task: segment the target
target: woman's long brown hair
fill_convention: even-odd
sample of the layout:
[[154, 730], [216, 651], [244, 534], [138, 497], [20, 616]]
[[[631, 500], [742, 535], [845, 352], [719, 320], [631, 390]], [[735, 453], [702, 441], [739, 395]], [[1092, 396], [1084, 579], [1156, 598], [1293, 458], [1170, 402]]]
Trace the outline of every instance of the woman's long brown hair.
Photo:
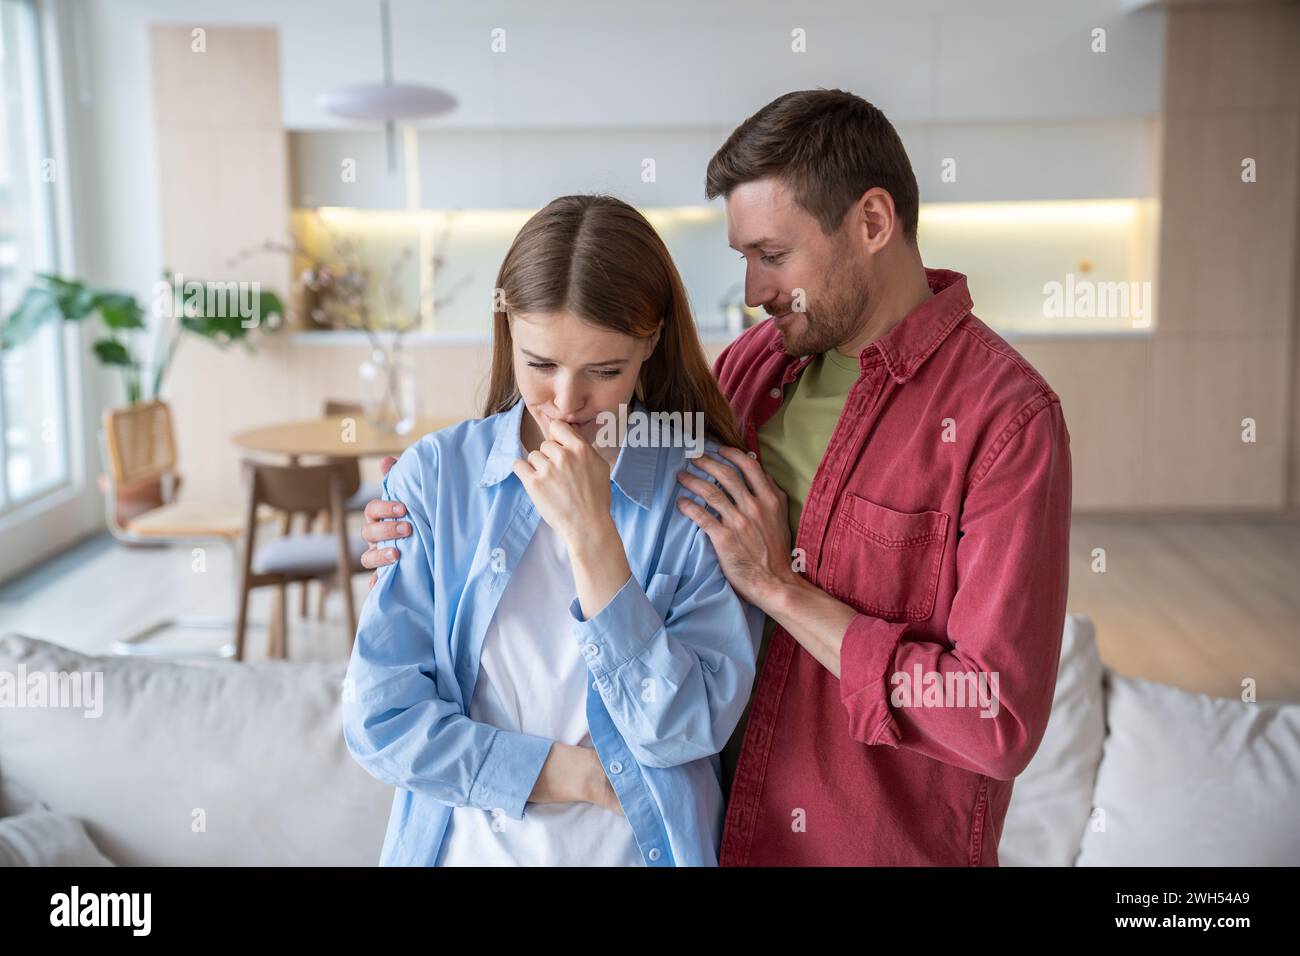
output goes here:
[[559, 197], [530, 218], [516, 236], [499, 270], [494, 298], [494, 347], [485, 416], [508, 410], [520, 397], [513, 369], [509, 314], [569, 311], [595, 326], [637, 337], [651, 336], [662, 318], [664, 325], [656, 349], [642, 365], [635, 393], [649, 411], [702, 413], [707, 433], [723, 444], [744, 447], [732, 410], [719, 389], [703, 352], [682, 281], [665, 245], [650, 223], [631, 205], [610, 196], [584, 195]]

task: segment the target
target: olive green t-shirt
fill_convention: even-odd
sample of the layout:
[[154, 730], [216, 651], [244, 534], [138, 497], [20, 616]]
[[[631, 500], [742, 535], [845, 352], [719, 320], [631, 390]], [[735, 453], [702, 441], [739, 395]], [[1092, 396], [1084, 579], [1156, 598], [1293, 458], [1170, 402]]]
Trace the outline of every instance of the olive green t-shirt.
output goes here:
[[[792, 547], [795, 540], [804, 502], [851, 389], [861, 375], [857, 356], [847, 356], [833, 349], [813, 358], [795, 383], [788, 387], [781, 407], [758, 431], [760, 461], [765, 471], [787, 495]], [[748, 702], [740, 722], [721, 755], [724, 789], [728, 793], [750, 712]], [[761, 673], [775, 622], [769, 617], [765, 622], [755, 673]]]

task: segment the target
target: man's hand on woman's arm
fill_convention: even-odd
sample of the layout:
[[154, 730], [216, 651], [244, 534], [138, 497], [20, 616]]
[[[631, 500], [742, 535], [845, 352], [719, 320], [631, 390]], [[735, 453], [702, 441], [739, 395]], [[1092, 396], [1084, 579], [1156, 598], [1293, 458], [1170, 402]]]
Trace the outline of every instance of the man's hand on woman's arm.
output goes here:
[[[376, 546], [383, 541], [408, 537], [412, 531], [409, 522], [398, 520], [406, 515], [405, 507], [400, 502], [373, 499], [365, 505], [364, 514], [366, 520], [361, 534], [370, 546], [361, 557], [363, 567], [373, 569], [396, 563], [399, 554], [395, 548], [381, 548]], [[385, 456], [380, 463], [381, 473], [386, 476], [398, 459], [393, 456]], [[372, 574], [369, 581], [369, 587], [373, 588], [377, 580], [377, 574]]]

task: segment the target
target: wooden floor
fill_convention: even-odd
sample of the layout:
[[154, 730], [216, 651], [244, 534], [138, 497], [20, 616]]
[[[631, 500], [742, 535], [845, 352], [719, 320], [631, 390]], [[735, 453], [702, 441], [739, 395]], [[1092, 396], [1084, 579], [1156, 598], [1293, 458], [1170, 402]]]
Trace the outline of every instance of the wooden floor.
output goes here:
[[[1119, 672], [1218, 696], [1239, 697], [1243, 678], [1254, 678], [1259, 699], [1300, 700], [1300, 524], [1264, 520], [1078, 519], [1072, 528], [1070, 609], [1094, 619], [1104, 662]], [[91, 539], [0, 589], [0, 632], [18, 631], [96, 654], [162, 616], [183, 613], [233, 614], [231, 559], [219, 548], [208, 549], [205, 571], [197, 573], [190, 549], [125, 549], [106, 535]], [[331, 595], [324, 621], [310, 620], [300, 619], [296, 589], [290, 589], [289, 656], [295, 659], [346, 659], [347, 647], [339, 595]], [[271, 591], [254, 593], [248, 657], [263, 657]], [[1092, 570], [1096, 547], [1105, 550], [1105, 573]], [[359, 608], [365, 594], [365, 577], [356, 577], [353, 588]], [[220, 645], [224, 637], [206, 638]]]
[[[14, 632], [51, 641], [90, 654], [110, 653], [111, 644], [139, 632], [153, 623], [180, 615], [236, 616], [233, 553], [219, 544], [205, 548], [202, 562], [196, 562], [192, 547], [128, 548], [105, 534], [87, 540], [0, 588], [0, 634]], [[347, 660], [350, 634], [343, 624], [343, 603], [337, 590], [329, 594], [323, 620], [317, 618], [317, 585], [312, 585], [308, 619], [300, 617], [299, 586], [289, 586], [288, 648], [291, 660]], [[246, 633], [246, 659], [265, 658], [274, 587], [254, 590], [250, 600], [250, 623]], [[170, 630], [159, 633], [153, 641], [195, 649], [219, 647], [232, 637], [229, 631]], [[353, 578], [353, 591], [358, 610], [365, 596], [367, 575]]]
[[[1254, 679], [1258, 699], [1300, 701], [1300, 523], [1271, 520], [1110, 519], [1076, 518], [1071, 534], [1071, 579], [1068, 611], [1088, 614], [1094, 620], [1103, 661], [1118, 672], [1223, 697], [1240, 697], [1244, 678]], [[1093, 549], [1105, 549], [1105, 573], [1093, 571]]]

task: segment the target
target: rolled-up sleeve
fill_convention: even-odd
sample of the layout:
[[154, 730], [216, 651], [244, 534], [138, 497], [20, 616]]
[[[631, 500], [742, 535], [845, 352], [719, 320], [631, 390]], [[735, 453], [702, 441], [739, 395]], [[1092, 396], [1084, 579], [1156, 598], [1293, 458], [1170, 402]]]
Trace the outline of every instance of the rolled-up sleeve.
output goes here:
[[398, 548], [399, 562], [379, 569], [377, 581], [362, 608], [344, 686], [343, 733], [349, 752], [371, 775], [395, 787], [425, 793], [451, 806], [471, 806], [520, 818], [553, 742], [543, 738], [499, 729], [467, 717], [453, 685], [454, 662], [438, 659], [436, 636], [434, 518], [437, 463], [435, 447], [423, 441], [405, 452], [384, 480], [384, 500], [403, 502], [413, 534], [384, 544]]
[[[846, 630], [841, 647], [841, 698], [848, 713], [850, 734], [863, 744], [905, 747], [941, 761], [999, 779], [1012, 779], [1025, 768], [1041, 741], [1050, 713], [1057, 673], [1068, 589], [1071, 470], [1069, 438], [1059, 403], [1052, 401], [1025, 410], [1006, 431], [999, 451], [975, 478], [963, 504], [956, 555], [958, 584], [948, 622], [948, 645], [920, 638], [911, 626], [857, 613]], [[912, 682], [915, 674], [932, 675], [945, 686], [986, 687], [988, 706], [909, 706], [891, 699], [896, 682]]]
[[742, 601], [726, 581], [711, 542], [703, 533], [693, 531], [685, 558], [671, 563], [674, 573], [654, 575], [644, 589], [633, 575], [597, 615], [584, 620], [578, 599], [572, 602], [573, 633], [609, 713], [636, 759], [648, 767], [670, 767], [719, 753], [737, 725], [753, 683], [756, 653], [763, 622], [762, 612]]

